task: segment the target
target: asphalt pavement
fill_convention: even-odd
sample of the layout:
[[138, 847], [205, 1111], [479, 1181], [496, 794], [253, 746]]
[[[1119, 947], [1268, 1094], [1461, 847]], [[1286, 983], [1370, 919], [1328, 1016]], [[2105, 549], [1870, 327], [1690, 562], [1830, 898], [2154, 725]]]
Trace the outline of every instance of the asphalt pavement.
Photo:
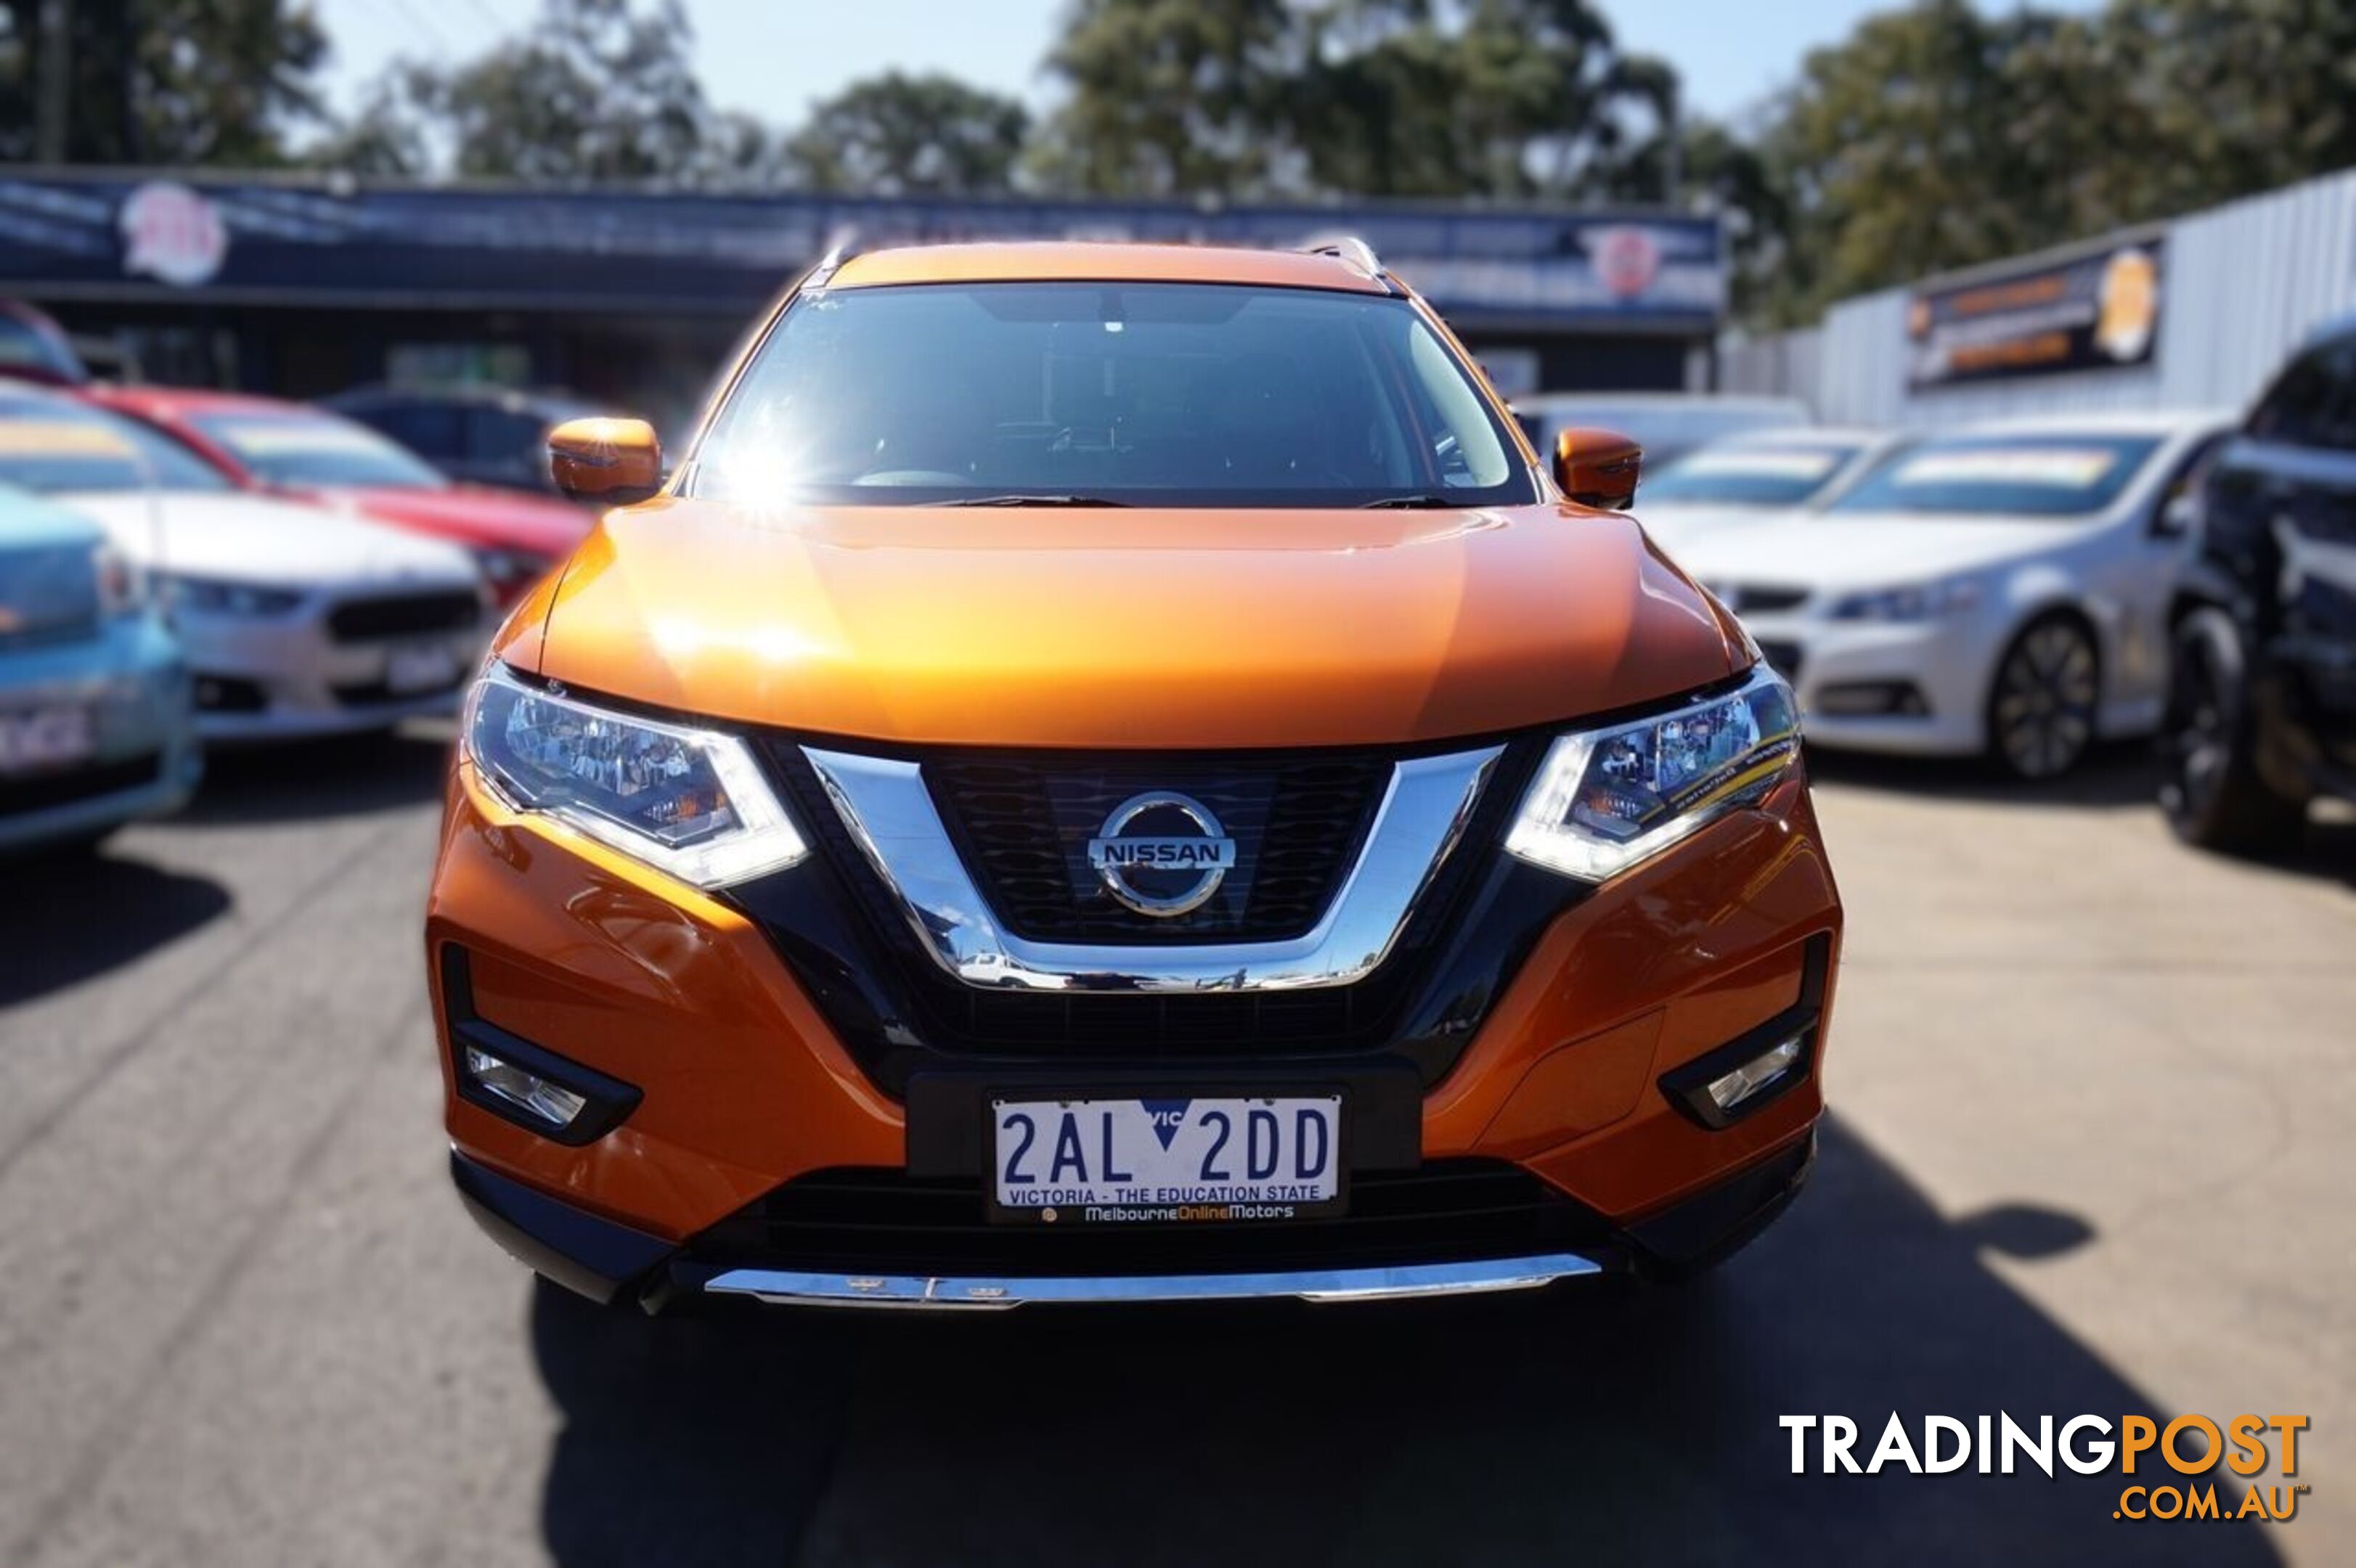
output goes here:
[[[1783, 1223], [1712, 1277], [1676, 1290], [1591, 1284], [1539, 1296], [1384, 1307], [1026, 1312], [960, 1321], [755, 1308], [648, 1321], [541, 1287], [472, 1229], [447, 1187], [418, 932], [447, 731], [227, 757], [190, 815], [123, 833], [97, 861], [0, 864], [0, 1564], [1096, 1564], [2356, 1561], [2356, 824], [2327, 824], [2295, 865], [2251, 866], [2190, 855], [2167, 837], [2134, 747], [2061, 787], [2023, 791], [1934, 765], [1819, 760], [1819, 800], [1852, 922], [1827, 1071], [1832, 1104], [1815, 1181]], [[1873, 1437], [1890, 1413], [1944, 1415], [2307, 1413], [2299, 1518], [2286, 1525], [2115, 1521], [2116, 1477], [1793, 1476], [1780, 1414], [1849, 1414]]]

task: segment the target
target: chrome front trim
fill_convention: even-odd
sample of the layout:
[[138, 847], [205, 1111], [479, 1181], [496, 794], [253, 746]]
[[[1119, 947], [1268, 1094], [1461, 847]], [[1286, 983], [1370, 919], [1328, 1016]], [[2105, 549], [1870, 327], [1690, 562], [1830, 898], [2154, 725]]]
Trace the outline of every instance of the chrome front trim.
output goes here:
[[1250, 1274], [1152, 1276], [969, 1278], [826, 1274], [750, 1268], [728, 1270], [703, 1284], [706, 1292], [750, 1296], [773, 1304], [840, 1306], [952, 1311], [1003, 1310], [1029, 1303], [1138, 1303], [1282, 1298], [1324, 1303], [1400, 1299], [1535, 1288], [1563, 1278], [1602, 1274], [1604, 1264], [1581, 1253], [1561, 1253], [1475, 1262]]
[[960, 860], [916, 763], [809, 748], [805, 753], [866, 858], [896, 897], [920, 943], [948, 972], [968, 984], [987, 988], [1149, 992], [1278, 990], [1346, 985], [1365, 976], [1386, 958], [1437, 870], [1457, 842], [1503, 747], [1398, 762], [1358, 859], [1318, 925], [1298, 939], [1275, 943], [1144, 945], [1051, 944], [1026, 941], [1002, 930]]

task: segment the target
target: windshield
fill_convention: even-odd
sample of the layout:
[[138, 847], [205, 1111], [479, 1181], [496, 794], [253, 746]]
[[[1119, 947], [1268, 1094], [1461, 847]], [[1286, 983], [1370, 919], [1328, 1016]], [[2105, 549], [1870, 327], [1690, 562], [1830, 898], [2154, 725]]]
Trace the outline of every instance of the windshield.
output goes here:
[[89, 376], [68, 342], [43, 321], [21, 317], [11, 312], [0, 310], [0, 368], [58, 381], [78, 383], [87, 380]]
[[443, 488], [448, 482], [420, 458], [363, 425], [334, 416], [303, 411], [266, 412], [240, 411], [195, 415], [188, 422], [229, 452], [249, 470], [269, 483], [285, 485], [339, 485], [413, 488]]
[[1387, 296], [1212, 284], [1014, 283], [853, 288], [800, 298], [779, 321], [712, 426], [696, 460], [694, 492], [767, 504], [787, 498], [860, 504], [912, 504], [999, 499], [1191, 507], [1520, 504], [1537, 499], [1520, 453], [1458, 360], [1406, 301]]
[[2040, 436], [1999, 436], [1930, 440], [1888, 460], [1831, 506], [1830, 512], [1894, 511], [2020, 516], [2078, 516], [2100, 511], [2116, 498], [2162, 443], [2158, 437], [2056, 434]]
[[220, 491], [231, 488], [229, 481], [217, 470], [172, 440], [129, 419], [65, 400], [0, 400], [0, 481], [39, 493], [131, 491], [151, 487], [197, 491]]
[[1644, 479], [1645, 500], [1764, 507], [1798, 506], [1822, 492], [1859, 450], [1854, 443], [1796, 443], [1771, 445], [1734, 445], [1703, 449]]

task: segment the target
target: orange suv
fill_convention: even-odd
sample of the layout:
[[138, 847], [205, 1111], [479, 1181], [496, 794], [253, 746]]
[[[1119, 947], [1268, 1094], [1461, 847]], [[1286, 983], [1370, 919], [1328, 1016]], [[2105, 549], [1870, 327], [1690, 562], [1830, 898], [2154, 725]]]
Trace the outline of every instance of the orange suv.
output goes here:
[[1735, 623], [1626, 517], [1640, 454], [1603, 432], [1567, 432], [1543, 462], [1440, 319], [1355, 240], [1296, 252], [1076, 243], [949, 246], [830, 256], [767, 318], [669, 481], [646, 425], [584, 420], [551, 439], [559, 484], [616, 507], [506, 625], [467, 707], [425, 930], [456, 1184], [483, 1227], [543, 1274], [593, 1296], [658, 1306], [680, 1293], [967, 1309], [1054, 1302], [1282, 1296], [1330, 1300], [1510, 1288], [1616, 1270], [1676, 1275], [1722, 1256], [1782, 1211], [1808, 1170], [1842, 914], [1799, 757], [1794, 700]]

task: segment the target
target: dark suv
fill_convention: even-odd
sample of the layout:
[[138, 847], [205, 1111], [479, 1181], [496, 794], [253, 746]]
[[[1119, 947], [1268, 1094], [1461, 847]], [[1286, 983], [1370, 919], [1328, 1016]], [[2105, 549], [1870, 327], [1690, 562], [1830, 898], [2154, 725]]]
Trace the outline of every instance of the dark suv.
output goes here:
[[2309, 800], [2323, 794], [2356, 800], [2356, 316], [2316, 334], [2262, 396], [2240, 433], [2223, 447], [2197, 491], [2198, 547], [2187, 568], [2173, 616], [2173, 676], [2162, 730], [2162, 805], [2179, 837], [2208, 848], [2254, 852], [2286, 848], [2298, 838]]

